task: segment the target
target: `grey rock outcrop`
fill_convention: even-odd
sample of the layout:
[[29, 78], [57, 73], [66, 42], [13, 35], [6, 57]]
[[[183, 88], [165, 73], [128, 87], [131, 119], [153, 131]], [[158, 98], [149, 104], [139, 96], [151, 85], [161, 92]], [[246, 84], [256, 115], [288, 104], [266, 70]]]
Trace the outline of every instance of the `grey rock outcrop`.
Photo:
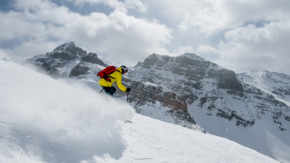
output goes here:
[[78, 63], [80, 64], [76, 64], [78, 65], [74, 67], [71, 71], [69, 77], [77, 77], [81, 75], [85, 75], [89, 73], [90, 67], [89, 67], [84, 64]]
[[94, 53], [90, 53], [88, 54], [83, 57], [82, 57], [81, 61], [84, 62], [88, 62], [94, 64], [96, 64], [106, 67], [109, 65], [106, 64], [96, 56], [98, 55]]

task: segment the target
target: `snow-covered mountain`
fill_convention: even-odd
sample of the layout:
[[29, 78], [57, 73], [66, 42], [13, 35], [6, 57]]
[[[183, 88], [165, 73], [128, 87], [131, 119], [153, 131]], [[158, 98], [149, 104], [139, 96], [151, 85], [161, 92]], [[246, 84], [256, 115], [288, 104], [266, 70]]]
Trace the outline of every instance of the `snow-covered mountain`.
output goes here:
[[171, 124], [160, 121], [135, 113], [133, 108], [127, 103], [122, 100], [98, 93], [87, 87], [78, 84], [70, 85], [63, 81], [55, 80], [49, 77], [26, 68], [22, 66], [11, 62], [6, 59], [0, 61], [0, 163], [17, 163], [21, 162], [38, 163], [94, 163], [113, 162], [123, 163], [146, 162], [170, 162], [174, 163], [197, 162], [203, 163], [214, 162], [230, 163], [241, 162], [270, 163], [278, 163], [278, 161], [257, 152], [227, 139], [221, 138], [210, 134], [206, 134]]
[[77, 77], [82, 78], [83, 74], [84, 75], [92, 74], [88, 77], [97, 81], [95, 72], [97, 72], [103, 69], [103, 66], [108, 66], [104, 62], [99, 59], [95, 53], [88, 53], [82, 49], [76, 46], [73, 42], [70, 42], [59, 46], [52, 51], [45, 54], [36, 56], [24, 62], [25, 65], [31, 64], [43, 70], [48, 74], [54, 77]]
[[[290, 110], [287, 102], [289, 102], [289, 77], [283, 74], [271, 73], [264, 79], [259, 76], [260, 73], [235, 74], [233, 71], [225, 69], [194, 54], [185, 54], [175, 57], [153, 54], [146, 58], [143, 62], [139, 62], [135, 67], [131, 68], [128, 74], [124, 76], [123, 83], [132, 89], [129, 99], [131, 105], [135, 108], [138, 113], [168, 122], [179, 124], [186, 127], [201, 131], [202, 130], [197, 124], [203, 127], [209, 133], [227, 138], [258, 151], [273, 158], [286, 162], [290, 162], [290, 157], [288, 154], [290, 150]], [[82, 61], [82, 59], [88, 55], [86, 52], [79, 54], [81, 50], [72, 43], [68, 43], [58, 47], [52, 52], [45, 55], [37, 56], [25, 62], [36, 65], [43, 68], [48, 73], [60, 77], [73, 77], [85, 82], [95, 89], [100, 90], [96, 73], [106, 65], [98, 59], [98, 63], [94, 62]], [[72, 55], [78, 57], [68, 57], [73, 59], [69, 60], [60, 56], [67, 56], [65, 48], [74, 49], [69, 51]], [[126, 94], [118, 90], [116, 96], [122, 98], [126, 98]], [[77, 75], [71, 76], [74, 69], [78, 69], [78, 65], [82, 67]], [[259, 81], [263, 79], [263, 85]]]
[[259, 70], [254, 70], [249, 72], [245, 73], [238, 74], [237, 77], [245, 83], [251, 85], [252, 85], [262, 90], [267, 93], [272, 95], [278, 100], [290, 106], [290, 76], [285, 74], [273, 72], [270, 72], [265, 70], [257, 71]]
[[69, 42], [55, 48], [52, 52], [49, 52], [45, 54], [36, 56], [23, 62], [23, 65], [32, 68], [37, 71], [47, 74], [54, 78], [76, 78], [80, 80], [93, 88], [97, 90], [102, 90], [98, 83], [99, 78], [97, 77], [97, 73], [103, 69], [108, 66], [108, 65], [98, 58], [97, 54], [93, 53], [88, 53], [84, 50], [76, 46], [75, 46], [74, 42]]
[[[290, 151], [290, 110], [286, 102], [288, 98], [278, 98], [264, 89], [244, 81], [232, 71], [223, 68], [215, 64], [205, 60], [194, 54], [184, 54], [177, 57], [164, 56], [155, 54], [152, 54], [142, 62], [138, 63], [129, 74], [129, 78], [142, 83], [158, 88], [158, 92], [169, 92], [177, 96], [183, 105], [179, 105], [173, 109], [186, 110], [195, 121], [208, 132], [212, 134], [224, 137], [256, 150], [262, 153], [285, 162], [290, 162], [290, 158], [288, 154]], [[137, 102], [151, 107], [153, 103], [148, 99], [159, 100], [152, 95], [157, 93], [151, 93], [154, 89], [149, 90], [144, 93], [141, 90], [145, 88], [142, 85], [137, 85], [134, 90], [134, 96]], [[287, 97], [287, 90], [289, 91], [290, 82], [286, 80], [290, 78], [280, 74], [284, 80], [278, 80], [276, 75], [273, 73], [277, 80], [269, 80], [268, 84], [272, 89], [279, 90], [283, 97]], [[144, 106], [140, 112], [144, 114], [148, 109]], [[142, 95], [147, 97], [146, 101], [137, 96]], [[136, 104], [134, 108], [140, 108]], [[155, 114], [152, 110], [150, 114]], [[142, 88], [137, 90], [141, 86]]]

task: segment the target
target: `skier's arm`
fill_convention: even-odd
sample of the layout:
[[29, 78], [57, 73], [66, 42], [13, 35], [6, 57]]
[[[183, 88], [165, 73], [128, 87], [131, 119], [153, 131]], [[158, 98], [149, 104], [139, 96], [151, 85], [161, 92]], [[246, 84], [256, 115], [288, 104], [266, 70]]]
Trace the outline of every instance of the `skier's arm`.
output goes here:
[[116, 76], [116, 81], [117, 85], [119, 88], [121, 90], [125, 92], [126, 92], [127, 88], [123, 85], [121, 81], [122, 79], [122, 74], [121, 73], [117, 73]]

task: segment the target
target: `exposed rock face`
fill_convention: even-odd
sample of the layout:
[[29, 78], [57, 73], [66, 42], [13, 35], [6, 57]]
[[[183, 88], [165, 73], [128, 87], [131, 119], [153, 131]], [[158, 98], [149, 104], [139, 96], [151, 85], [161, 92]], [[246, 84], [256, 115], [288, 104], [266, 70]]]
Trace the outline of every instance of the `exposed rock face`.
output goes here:
[[88, 74], [88, 73], [90, 69], [90, 67], [89, 67], [84, 64], [79, 63], [79, 64], [72, 69], [70, 74], [69, 77], [76, 77], [82, 75]]
[[[214, 78], [218, 80], [218, 85], [220, 88], [236, 90], [237, 91], [243, 91], [242, 85], [237, 81], [234, 71], [227, 70], [220, 67], [215, 64], [205, 60], [201, 58], [194, 54], [186, 54], [176, 57], [164, 56], [153, 54], [146, 58], [143, 63], [139, 63], [135, 68], [135, 73], [143, 74], [137, 79], [152, 82], [158, 85], [162, 83], [166, 84], [166, 88], [175, 92], [179, 92], [182, 94], [192, 93], [189, 87], [199, 87], [200, 80], [207, 78]], [[188, 89], [185, 90], [179, 89], [185, 87], [188, 86]], [[177, 81], [177, 83], [172, 84], [172, 81]], [[167, 74], [162, 74], [163, 72], [167, 72]], [[130, 77], [135, 77], [132, 74]], [[170, 79], [173, 77], [175, 79]]]
[[[135, 108], [140, 108], [141, 105], [154, 106], [158, 101], [163, 106], [175, 110], [180, 110], [186, 112], [190, 112], [188, 106], [191, 105], [195, 108], [205, 108], [208, 116], [216, 116], [220, 118], [224, 118], [234, 122], [238, 126], [249, 127], [254, 125], [257, 119], [261, 119], [265, 114], [276, 115], [276, 110], [281, 110], [281, 116], [272, 116], [274, 121], [279, 122], [279, 119], [287, 117], [289, 109], [287, 105], [277, 100], [271, 95], [264, 92], [257, 88], [247, 84], [238, 79], [233, 71], [225, 69], [215, 64], [205, 60], [194, 54], [184, 54], [177, 57], [164, 56], [153, 54], [144, 59], [144, 63], [140, 62], [128, 74], [126, 78], [125, 83], [133, 89], [130, 97], [130, 101], [135, 104]], [[284, 129], [287, 124], [277, 123], [279, 127]], [[142, 109], [138, 112], [142, 112]], [[226, 98], [228, 96], [231, 98]]]
[[152, 83], [158, 86], [155, 90], [149, 86], [144, 88], [144, 84], [134, 88], [134, 97], [138, 104], [143, 102], [137, 102], [146, 98], [151, 98], [149, 99], [160, 101], [163, 105], [176, 110], [182, 110], [187, 111], [187, 101], [193, 103], [197, 98], [196, 94], [195, 96], [195, 91], [202, 88], [201, 83], [208, 78], [212, 78], [216, 79], [217, 83], [215, 85], [220, 88], [229, 89], [236, 91], [243, 91], [243, 87], [237, 80], [233, 71], [227, 70], [220, 67], [215, 64], [205, 60], [194, 54], [185, 54], [177, 57], [163, 56], [155, 54], [152, 54], [144, 60], [144, 62], [137, 65], [132, 72], [129, 72], [128, 79], [133, 79], [141, 83], [144, 82]]
[[83, 56], [85, 57], [82, 57], [81, 61], [86, 62], [93, 63], [91, 64], [96, 64], [106, 67], [109, 65], [106, 64], [96, 56], [98, 55], [94, 53], [88, 53], [90, 54]]
[[[161, 103], [163, 107], [166, 107], [175, 110], [181, 110], [187, 112], [187, 104], [183, 98], [179, 97], [176, 93], [170, 92], [164, 92], [162, 88], [163, 87], [156, 87], [144, 84], [145, 83], [139, 82], [134, 82], [130, 82], [135, 84], [131, 84], [132, 92], [130, 95], [130, 102], [135, 103], [135, 107], [138, 108], [138, 104], [139, 105], [155, 104], [157, 101]], [[129, 81], [124, 80], [124, 83], [127, 83]], [[120, 91], [118, 91], [118, 93], [123, 93]]]
[[[219, 69], [221, 70], [216, 71], [212, 69], [210, 69], [207, 73], [210, 78], [216, 78], [218, 81], [218, 87], [220, 88], [233, 90], [242, 92], [243, 91], [243, 87], [242, 86], [238, 81], [236, 77], [236, 74], [232, 71], [224, 69]], [[214, 64], [215, 68], [216, 67], [218, 66]]]

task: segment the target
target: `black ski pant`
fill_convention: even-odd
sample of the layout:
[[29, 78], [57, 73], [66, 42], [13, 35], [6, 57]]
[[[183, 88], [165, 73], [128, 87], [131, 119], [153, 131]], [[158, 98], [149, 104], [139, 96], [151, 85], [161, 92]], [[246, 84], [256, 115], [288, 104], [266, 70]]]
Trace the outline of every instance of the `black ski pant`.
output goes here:
[[116, 92], [116, 88], [113, 86], [111, 87], [103, 87], [104, 91], [108, 94], [112, 96], [114, 96], [112, 95]]

